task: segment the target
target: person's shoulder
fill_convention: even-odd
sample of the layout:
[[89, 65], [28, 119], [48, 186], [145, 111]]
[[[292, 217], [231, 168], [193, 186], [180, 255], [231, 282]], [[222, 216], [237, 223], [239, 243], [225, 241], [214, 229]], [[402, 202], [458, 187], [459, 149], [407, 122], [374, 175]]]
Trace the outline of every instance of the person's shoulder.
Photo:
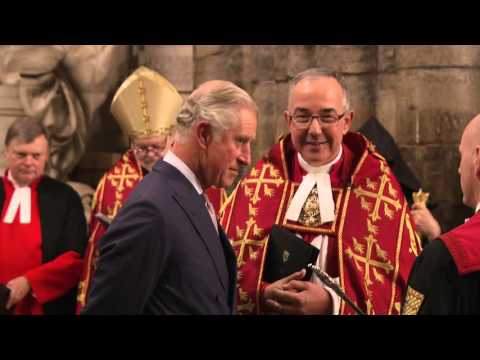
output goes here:
[[417, 259], [416, 262], [417, 267], [421, 268], [423, 272], [434, 274], [438, 274], [442, 272], [456, 270], [455, 264], [453, 259], [448, 249], [444, 243], [441, 239], [435, 239], [428, 244], [424, 249]]
[[441, 240], [435, 239], [429, 243], [415, 261], [411, 271], [410, 271], [408, 283], [409, 287], [422, 294], [429, 294], [437, 288], [444, 288], [450, 286], [454, 286], [458, 279], [458, 273], [452, 258], [447, 248]]
[[80, 199], [78, 193], [68, 184], [59, 180], [52, 178], [48, 176], [44, 176], [41, 181], [39, 185], [39, 191], [49, 191], [54, 193], [60, 196], [74, 197]]
[[440, 239], [435, 239], [430, 242], [424, 249], [420, 256], [427, 259], [429, 261], [441, 264], [454, 261], [449, 251], [444, 242]]
[[171, 183], [171, 181], [181, 181], [180, 179], [172, 178], [167, 176], [163, 173], [154, 170], [150, 172], [145, 176], [143, 177], [142, 181], [137, 184], [128, 197], [133, 200], [131, 201], [146, 203], [151, 203], [158, 205], [171, 198], [171, 195], [175, 192]]

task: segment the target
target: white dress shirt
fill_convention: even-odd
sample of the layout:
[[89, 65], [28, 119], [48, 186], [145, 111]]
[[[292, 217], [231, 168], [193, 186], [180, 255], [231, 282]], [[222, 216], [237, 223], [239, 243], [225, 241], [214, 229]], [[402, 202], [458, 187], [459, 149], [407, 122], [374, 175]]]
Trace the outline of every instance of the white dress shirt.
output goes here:
[[197, 177], [185, 163], [171, 151], [168, 151], [162, 160], [168, 163], [174, 167], [184, 175], [194, 187], [198, 194], [203, 196], [205, 200], [205, 205], [210, 216], [214, 227], [218, 235], [218, 226], [215, 212], [213, 206], [210, 202], [208, 198], [204, 193], [200, 182]]
[[[332, 167], [341, 159], [342, 153], [341, 147], [339, 153], [333, 161], [325, 165], [314, 167], [308, 164], [298, 152], [299, 165], [308, 173], [303, 178], [302, 182], [296, 192], [287, 211], [287, 219], [297, 221], [300, 215], [302, 209], [311, 191], [316, 184], [317, 186], [321, 224], [335, 220], [333, 193], [330, 180], [330, 172]], [[322, 271], [326, 271], [326, 263], [328, 251], [328, 236], [324, 235], [319, 235], [312, 241], [311, 245], [319, 249], [319, 253], [316, 264]], [[331, 313], [338, 316], [339, 312], [341, 299], [334, 291], [327, 287], [323, 287], [331, 295], [333, 308]], [[310, 280], [314, 283], [324, 285], [315, 273], [313, 274]], [[339, 285], [339, 277], [332, 279]], [[298, 233], [297, 236], [301, 237]]]

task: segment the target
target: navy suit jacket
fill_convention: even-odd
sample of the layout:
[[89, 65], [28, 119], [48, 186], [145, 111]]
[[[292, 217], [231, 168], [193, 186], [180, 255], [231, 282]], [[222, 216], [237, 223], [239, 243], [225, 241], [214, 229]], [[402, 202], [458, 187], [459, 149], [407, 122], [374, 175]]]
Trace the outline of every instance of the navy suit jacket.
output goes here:
[[100, 256], [85, 307], [82, 313], [87, 314], [233, 314], [235, 310], [236, 267], [235, 254], [223, 230], [219, 227], [219, 235], [215, 230], [203, 199], [188, 180], [174, 167], [163, 161], [158, 161], [154, 168], [133, 191], [104, 236], [99, 242]]

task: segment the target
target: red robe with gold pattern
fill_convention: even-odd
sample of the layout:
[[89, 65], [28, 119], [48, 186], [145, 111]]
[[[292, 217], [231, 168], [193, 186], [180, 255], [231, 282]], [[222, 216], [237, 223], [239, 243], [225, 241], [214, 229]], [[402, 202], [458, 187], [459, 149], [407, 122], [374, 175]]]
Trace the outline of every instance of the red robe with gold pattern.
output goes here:
[[79, 313], [84, 306], [90, 285], [95, 269], [96, 263], [98, 256], [98, 241], [104, 234], [109, 226], [94, 216], [99, 213], [107, 216], [111, 221], [116, 216], [119, 210], [123, 205], [131, 192], [144, 177], [143, 171], [136, 159], [133, 150], [129, 149], [101, 179], [95, 193], [93, 201], [89, 229], [89, 239], [85, 256], [84, 267], [77, 300], [77, 313]]
[[207, 194], [209, 200], [213, 206], [214, 209], [217, 214], [219, 214], [223, 205], [224, 205], [227, 199], [227, 194], [226, 192], [223, 188], [211, 187], [204, 192]]
[[[421, 248], [415, 236], [414, 229], [405, 198], [398, 183], [383, 157], [376, 152], [374, 146], [361, 134], [349, 133], [344, 138], [342, 158], [332, 167], [330, 176], [335, 204], [335, 221], [318, 227], [308, 227], [285, 219], [285, 214], [305, 172], [301, 168], [289, 135], [281, 139], [238, 185], [227, 201], [222, 217], [222, 224], [236, 252], [238, 268], [237, 310], [241, 314], [261, 313], [260, 296], [265, 284], [261, 281], [270, 231], [273, 224], [278, 224], [301, 235], [305, 241], [310, 242], [318, 235], [327, 235], [329, 240], [326, 271], [333, 277], [339, 277], [341, 287], [352, 300], [368, 314], [399, 314], [402, 298], [406, 289], [407, 278], [412, 265]], [[354, 310], [342, 300], [340, 307], [340, 314], [355, 314]]]
[[[94, 216], [98, 213], [105, 214], [111, 221], [115, 217], [120, 209], [126, 201], [130, 193], [143, 178], [146, 175], [144, 170], [137, 161], [132, 150], [128, 150], [122, 157], [101, 179], [95, 193], [92, 206], [92, 210], [89, 231], [90, 235], [85, 257], [84, 267], [77, 300], [77, 313], [79, 313], [85, 305], [86, 299], [94, 272], [98, 255], [98, 241], [104, 234], [109, 227]], [[206, 191], [208, 197], [217, 213], [227, 198], [225, 190], [212, 187]]]

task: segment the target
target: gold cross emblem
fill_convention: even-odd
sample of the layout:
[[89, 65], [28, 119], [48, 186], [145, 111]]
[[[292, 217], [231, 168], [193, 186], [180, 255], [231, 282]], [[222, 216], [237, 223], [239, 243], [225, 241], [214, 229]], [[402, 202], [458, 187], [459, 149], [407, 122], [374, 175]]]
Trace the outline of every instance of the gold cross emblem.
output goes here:
[[241, 303], [237, 304], [237, 309], [239, 313], [245, 312], [250, 313], [254, 310], [255, 306], [252, 301], [248, 295], [246, 291], [245, 291], [237, 284], [238, 291], [240, 302]]
[[114, 219], [118, 211], [122, 206], [123, 205], [122, 200], [123, 197], [122, 192], [118, 191], [115, 192], [115, 197], [114, 206], [113, 208], [108, 206], [107, 207], [107, 213], [106, 215], [112, 220]]
[[[284, 183], [284, 180], [280, 176], [279, 171], [274, 168], [271, 164], [264, 164], [260, 172], [260, 176], [258, 176], [258, 170], [254, 168], [251, 170], [250, 175], [255, 179], [246, 179], [242, 181], [242, 185], [244, 189], [245, 196], [250, 197], [254, 206], [261, 200], [260, 191], [263, 184], [264, 186], [264, 195], [268, 197], [272, 197], [274, 193], [274, 189], [267, 186], [270, 185], [274, 185], [277, 187]], [[267, 169], [271, 178], [266, 178]], [[248, 187], [251, 184], [255, 185], [255, 188]]]
[[[397, 198], [397, 191], [392, 186], [386, 173], [384, 173], [380, 178], [380, 184], [378, 193], [366, 190], [361, 187], [356, 187], [353, 191], [356, 197], [361, 197], [361, 205], [363, 209], [370, 211], [369, 216], [374, 223], [382, 217], [378, 213], [383, 202], [384, 206], [384, 213], [388, 218], [393, 219], [393, 212], [388, 205], [394, 206], [395, 211], [401, 210], [401, 206], [400, 202]], [[367, 184], [370, 189], [374, 189], [377, 185], [369, 180]], [[365, 200], [365, 198], [375, 199], [373, 210], [371, 208], [372, 204]], [[389, 197], [383, 193], [387, 187]]]
[[107, 178], [111, 183], [113, 187], [114, 187], [120, 192], [124, 192], [125, 188], [129, 188], [133, 187], [133, 181], [139, 180], [139, 174], [128, 164], [123, 164], [121, 168], [115, 167], [112, 174], [108, 174]]
[[[364, 271], [364, 278], [367, 289], [373, 283], [370, 276], [370, 269], [378, 282], [383, 283], [383, 275], [378, 272], [377, 269], [383, 269], [388, 275], [394, 268], [387, 256], [387, 252], [382, 249], [378, 244], [378, 240], [374, 238], [372, 234], [370, 234], [364, 238], [367, 242], [367, 249], [365, 250], [365, 245], [358, 242], [356, 238], [353, 238], [354, 251], [349, 246], [346, 250], [346, 253], [349, 258], [354, 260], [356, 266], [359, 271]], [[375, 249], [376, 256], [381, 260], [373, 260], [373, 250]], [[364, 265], [363, 270], [360, 264]]]
[[260, 237], [264, 229], [258, 228], [253, 218], [249, 218], [246, 222], [247, 227], [244, 229], [237, 227], [237, 238], [241, 239], [232, 242], [232, 246], [235, 247], [241, 246], [240, 247], [237, 260], [237, 266], [239, 267], [246, 263], [244, 259], [244, 254], [246, 246], [250, 244], [249, 251], [250, 257], [253, 261], [258, 257], [257, 252], [253, 248], [254, 246], [261, 247], [265, 244], [266, 238], [261, 240], [249, 239], [248, 237], [253, 227], [253, 237]]

